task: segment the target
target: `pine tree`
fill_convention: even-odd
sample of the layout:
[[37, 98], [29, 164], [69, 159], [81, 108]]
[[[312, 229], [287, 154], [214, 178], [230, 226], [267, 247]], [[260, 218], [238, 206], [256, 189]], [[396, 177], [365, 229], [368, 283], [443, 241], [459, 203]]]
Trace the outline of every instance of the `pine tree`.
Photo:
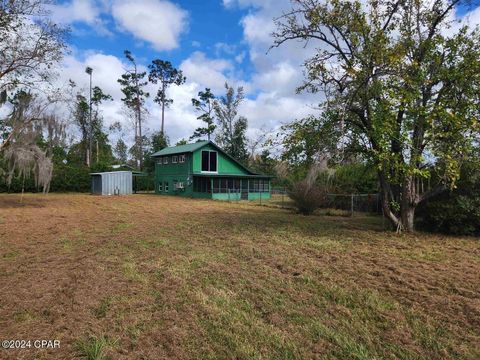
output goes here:
[[205, 126], [197, 128], [194, 133], [190, 138], [190, 140], [207, 136], [207, 139], [210, 141], [212, 135], [216, 128], [216, 126], [214, 123], [214, 101], [215, 97], [209, 88], [206, 88], [205, 91], [200, 91], [198, 94], [198, 98], [192, 98], [192, 104], [197, 112], [201, 113], [197, 118], [205, 123]]
[[170, 62], [158, 59], [154, 59], [148, 67], [150, 71], [149, 74], [149, 81], [155, 84], [161, 83], [154, 101], [160, 105], [162, 109], [161, 130], [161, 133], [164, 134], [164, 122], [165, 108], [167, 108], [173, 103], [173, 99], [167, 98], [166, 92], [169, 86], [173, 84], [178, 86], [184, 83], [186, 79], [183, 75], [182, 71], [174, 68]]
[[135, 155], [139, 169], [141, 170], [143, 166], [143, 154], [142, 115], [144, 111], [144, 106], [146, 98], [149, 97], [149, 93], [144, 91], [143, 89], [147, 84], [148, 82], [144, 80], [146, 76], [146, 72], [139, 72], [137, 64], [134, 58], [129, 50], [125, 50], [124, 53], [127, 59], [132, 64], [132, 69], [128, 69], [117, 81], [121, 84], [124, 97], [122, 100], [128, 108], [135, 112], [135, 149], [136, 147]]

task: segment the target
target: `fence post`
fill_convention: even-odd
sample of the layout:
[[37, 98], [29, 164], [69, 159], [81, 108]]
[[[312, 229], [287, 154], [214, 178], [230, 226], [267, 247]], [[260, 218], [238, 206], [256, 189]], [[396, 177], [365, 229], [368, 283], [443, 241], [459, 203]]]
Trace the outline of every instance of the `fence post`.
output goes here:
[[351, 194], [351, 214], [352, 218], [354, 214], [354, 196], [355, 195]]
[[262, 192], [261, 191], [259, 192], [260, 196], [260, 206], [262, 203]]
[[230, 188], [227, 189], [228, 193], [228, 202], [230, 202]]

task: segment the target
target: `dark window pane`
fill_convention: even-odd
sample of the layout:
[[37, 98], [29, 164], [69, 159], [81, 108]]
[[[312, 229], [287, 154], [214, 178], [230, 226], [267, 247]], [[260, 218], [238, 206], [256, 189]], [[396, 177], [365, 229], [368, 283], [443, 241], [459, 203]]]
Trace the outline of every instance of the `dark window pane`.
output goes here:
[[202, 171], [209, 171], [209, 152], [207, 151], [202, 151]]
[[210, 167], [209, 171], [217, 171], [217, 153], [215, 152], [210, 152]]

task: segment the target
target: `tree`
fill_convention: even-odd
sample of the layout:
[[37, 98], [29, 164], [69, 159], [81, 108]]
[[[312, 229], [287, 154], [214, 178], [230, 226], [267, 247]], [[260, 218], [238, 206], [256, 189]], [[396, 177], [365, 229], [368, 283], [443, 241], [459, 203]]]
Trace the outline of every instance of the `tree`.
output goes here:
[[197, 113], [201, 113], [197, 118], [205, 123], [205, 126], [197, 128], [194, 133], [190, 138], [190, 140], [207, 136], [208, 141], [210, 141], [212, 135], [216, 128], [216, 126], [214, 123], [214, 101], [215, 97], [209, 88], [205, 88], [205, 91], [200, 91], [198, 94], [198, 98], [192, 98], [192, 103]]
[[216, 138], [217, 141], [222, 148], [231, 156], [240, 161], [246, 161], [248, 158], [248, 154], [246, 134], [248, 123], [246, 118], [242, 116], [238, 116], [238, 108], [244, 98], [243, 88], [238, 86], [236, 95], [234, 88], [225, 83], [226, 95], [220, 98], [214, 102], [214, 109], [217, 120], [220, 126], [220, 131]]
[[418, 215], [417, 223], [422, 230], [426, 230], [443, 233], [461, 235], [480, 236], [480, 149], [476, 148], [470, 155], [462, 165], [461, 175], [457, 184], [456, 188], [451, 191], [447, 191], [432, 198], [420, 205], [417, 211]]
[[[429, 2], [410, 0], [399, 1], [385, 0], [368, 2], [331, 0], [323, 1], [297, 0], [292, 10], [276, 20], [277, 28], [273, 48], [293, 39], [317, 44], [316, 54], [305, 61], [306, 79], [298, 91], [322, 92], [326, 97], [324, 109], [336, 115], [323, 118], [323, 126], [334, 128], [340, 145], [356, 138], [360, 145], [357, 150], [375, 165], [379, 177], [384, 215], [400, 230], [413, 231], [415, 210], [420, 203], [449, 187], [454, 187], [459, 175], [460, 165], [472, 144], [479, 128], [480, 44], [479, 32], [465, 27], [448, 36], [449, 17], [461, 2], [460, 0], [436, 0]], [[429, 166], [433, 166], [440, 181], [429, 188], [423, 187], [423, 181], [430, 176]]]
[[169, 138], [160, 131], [153, 133], [149, 139], [147, 139], [148, 145], [148, 149], [145, 154], [145, 170], [149, 173], [153, 173], [155, 169], [155, 159], [151, 155], [156, 152], [161, 150], [169, 146]]
[[165, 108], [167, 108], [173, 103], [173, 99], [167, 98], [166, 92], [169, 86], [173, 84], [178, 86], [184, 83], [186, 79], [183, 75], [182, 71], [174, 68], [170, 62], [158, 59], [154, 59], [148, 67], [150, 71], [149, 74], [149, 81], [155, 84], [160, 83], [160, 87], [154, 100], [154, 101], [160, 105], [162, 109], [161, 132], [164, 133], [164, 116]]
[[143, 88], [149, 83], [143, 79], [146, 77], [146, 72], [139, 72], [136, 61], [129, 50], [124, 51], [125, 56], [132, 66], [132, 69], [127, 69], [125, 73], [121, 75], [121, 78], [117, 80], [122, 87], [121, 89], [124, 95], [123, 101], [127, 108], [133, 111], [135, 115], [135, 149], [134, 153], [139, 169], [141, 170], [143, 166], [143, 150], [142, 119], [142, 115], [145, 110], [144, 106], [146, 98], [149, 98], [149, 93], [144, 91]]
[[[108, 154], [104, 154], [111, 158], [111, 149], [109, 144], [108, 146], [108, 135], [103, 132], [103, 117], [100, 110], [100, 106], [102, 102], [107, 101], [111, 101], [114, 99], [109, 94], [105, 94], [101, 88], [96, 85], [93, 89], [93, 95], [91, 99], [91, 102], [94, 107], [94, 111], [90, 106], [90, 111], [93, 112], [92, 123], [91, 127], [92, 135], [90, 138], [92, 143], [89, 148], [92, 149], [93, 142], [97, 143], [96, 144], [96, 149], [95, 151], [97, 164], [100, 160], [100, 156], [101, 152], [100, 145], [102, 145], [103, 150], [106, 150]], [[93, 150], [92, 152], [91, 158], [93, 163]]]
[[[100, 144], [106, 146], [108, 141], [106, 134], [102, 132], [103, 120], [99, 107], [103, 101], [112, 100], [111, 96], [104, 93], [102, 89], [97, 86], [93, 87], [93, 95], [91, 99], [91, 106], [89, 106], [87, 98], [79, 91], [76, 95], [75, 105], [73, 111], [73, 123], [78, 126], [81, 134], [81, 145], [82, 157], [86, 166], [91, 166], [94, 152], [96, 155], [96, 162], [99, 163], [100, 150], [99, 152]], [[72, 81], [69, 82], [73, 90], [77, 85]], [[95, 152], [93, 149], [93, 142], [97, 144]], [[92, 106], [94, 106], [94, 110], [92, 112]]]
[[26, 87], [49, 81], [53, 75], [51, 68], [62, 59], [63, 52], [66, 48], [65, 38], [66, 30], [51, 21], [44, 6], [45, 1], [39, 0], [19, 0], [15, 1], [0, 1], [0, 92], [6, 101], [6, 92], [11, 91], [21, 86]]
[[126, 164], [128, 159], [128, 154], [127, 156], [128, 148], [124, 141], [120, 138], [117, 142], [115, 146], [114, 151], [117, 161], [121, 164]]
[[[43, 101], [36, 95], [23, 91], [19, 91], [9, 100], [13, 110], [7, 117], [1, 121], [3, 132], [7, 129], [14, 129], [8, 135], [8, 145], [3, 150], [3, 159], [6, 169], [6, 181], [9, 185], [16, 174], [22, 181], [22, 193], [25, 182], [33, 172], [36, 187], [42, 187], [44, 193], [49, 191], [53, 171], [52, 154], [51, 148], [55, 145], [60, 144], [65, 135], [65, 124], [59, 121], [54, 115], [46, 114], [45, 110], [50, 104], [49, 100]], [[43, 135], [47, 134], [47, 143], [43, 148], [39, 145], [43, 142]], [[0, 168], [0, 175], [4, 171]], [[16, 131], [19, 127], [22, 131]]]
[[[26, 89], [34, 85], [47, 83], [53, 75], [52, 67], [61, 60], [66, 46], [64, 37], [66, 30], [51, 22], [44, 8], [44, 1], [38, 0], [20, 0], [16, 1], [0, 1], [0, 107], [7, 102], [7, 93], [16, 91], [21, 87]], [[18, 118], [14, 121], [8, 118], [0, 119], [0, 128], [2, 132], [0, 139], [0, 153], [11, 144], [15, 137], [34, 122], [40, 121], [43, 115], [37, 112], [35, 116]], [[5, 121], [9, 121], [11, 126], [14, 123], [14, 128], [5, 126]], [[49, 104], [45, 103], [43, 110], [47, 108]], [[20, 145], [17, 138], [16, 146]]]
[[167, 136], [160, 131], [161, 132], [154, 132], [151, 137], [152, 154], [153, 153], [159, 151], [169, 146], [169, 140]]
[[82, 156], [85, 165], [90, 166], [89, 159], [90, 159], [89, 152], [90, 151], [89, 146], [91, 127], [89, 121], [89, 107], [86, 97], [78, 93], [75, 105], [73, 116], [74, 123], [79, 127], [81, 135], [81, 142]]

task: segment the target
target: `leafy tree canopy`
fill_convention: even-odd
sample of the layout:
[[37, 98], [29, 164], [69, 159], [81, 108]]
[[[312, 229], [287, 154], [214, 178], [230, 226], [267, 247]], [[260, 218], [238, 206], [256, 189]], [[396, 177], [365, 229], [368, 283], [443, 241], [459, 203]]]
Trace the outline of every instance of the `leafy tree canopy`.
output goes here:
[[[398, 229], [413, 230], [415, 208], [423, 201], [449, 187], [454, 187], [459, 177], [461, 165], [479, 133], [480, 38], [478, 29], [464, 27], [457, 31], [448, 28], [450, 16], [463, 1], [457, 0], [436, 0], [427, 2], [414, 0], [326, 1], [298, 0], [291, 11], [276, 20], [277, 27], [274, 46], [282, 46], [286, 41], [297, 40], [316, 45], [315, 54], [305, 61], [306, 80], [299, 90], [325, 94], [324, 110], [337, 115], [322, 117], [320, 126], [330, 132], [340, 146], [355, 141], [358, 145], [357, 150], [376, 166], [381, 187], [384, 213]], [[429, 166], [433, 166], [440, 182], [429, 187], [421, 186], [430, 175]]]

